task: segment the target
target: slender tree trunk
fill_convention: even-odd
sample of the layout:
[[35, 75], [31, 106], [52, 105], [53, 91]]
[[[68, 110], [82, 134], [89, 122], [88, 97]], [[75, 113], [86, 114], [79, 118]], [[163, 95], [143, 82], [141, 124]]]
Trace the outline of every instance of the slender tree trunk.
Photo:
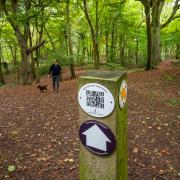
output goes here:
[[120, 43], [119, 41], [120, 46], [119, 44], [120, 48], [120, 54], [119, 52], [120, 56], [119, 54], [120, 58], [120, 61], [122, 65], [124, 65], [124, 61], [125, 49], [125, 45], [126, 37], [123, 38], [123, 36], [120, 37]]
[[99, 17], [98, 13], [99, 9], [98, 11], [99, 5], [99, 0], [95, 0], [96, 6], [96, 26], [95, 30], [96, 34], [95, 32], [95, 38], [96, 52], [97, 65], [97, 69], [101, 68], [100, 67], [99, 60]]
[[[92, 23], [92, 22], [89, 15], [87, 7], [87, 3], [86, 0], [83, 0], [84, 8], [84, 12], [90, 28], [91, 32], [92, 40], [93, 47], [94, 53], [93, 51], [94, 57], [95, 70], [96, 69], [100, 69], [99, 58], [98, 42], [97, 36], [98, 34], [97, 32], [99, 31], [96, 29], [96, 34]], [[97, 5], [98, 1], [96, 0], [96, 28], [97, 28], [98, 19], [97, 14], [98, 8], [97, 10], [98, 6]]]
[[146, 70], [151, 70], [152, 68], [152, 60], [151, 55], [152, 43], [151, 32], [150, 17], [150, 7], [148, 6], [149, 7], [145, 7], [146, 20], [146, 24], [147, 38], [147, 59]]
[[70, 4], [69, 0], [66, 0], [66, 11], [67, 25], [68, 40], [67, 38], [68, 42], [68, 44], [70, 59], [70, 64], [71, 74], [71, 78], [75, 78], [76, 77], [74, 69], [74, 62], [73, 51], [72, 44], [71, 29], [70, 23], [69, 8], [69, 2]]
[[81, 38], [79, 36], [78, 40], [77, 53], [77, 63], [80, 64], [81, 64], [80, 52], [81, 46]]
[[2, 66], [2, 48], [0, 43], [0, 82], [1, 84], [5, 84], [4, 77], [3, 79]]
[[115, 19], [112, 23], [112, 27], [111, 38], [111, 58], [110, 56], [111, 62], [114, 62], [115, 61], [114, 52], [114, 48], [115, 44], [114, 46], [115, 42]]
[[[35, 79], [36, 79], [36, 75], [35, 64], [35, 60], [33, 56], [33, 54], [32, 52], [30, 58], [31, 56], [31, 63], [30, 61], [31, 65], [31, 70], [32, 78]], [[29, 30], [29, 42], [31, 48], [32, 46], [32, 35], [30, 29]]]
[[45, 33], [46, 33], [48, 38], [49, 38], [51, 45], [54, 51], [55, 49], [56, 51], [56, 47], [55, 44], [52, 39], [47, 29], [45, 28], [47, 27], [44, 27]]
[[108, 42], [109, 44], [109, 34], [107, 32], [105, 38], [106, 36], [106, 62], [109, 62], [109, 47]]
[[136, 58], [136, 67], [138, 63], [138, 60], [139, 56], [138, 58], [139, 52], [139, 40], [137, 36], [136, 43], [136, 50], [135, 54]]
[[12, 51], [13, 59], [13, 63], [15, 67], [18, 63], [17, 53], [18, 49], [17, 51], [17, 46], [15, 42], [13, 43], [14, 45], [14, 54]]
[[176, 46], [176, 59], [180, 59], [180, 44], [177, 43]]

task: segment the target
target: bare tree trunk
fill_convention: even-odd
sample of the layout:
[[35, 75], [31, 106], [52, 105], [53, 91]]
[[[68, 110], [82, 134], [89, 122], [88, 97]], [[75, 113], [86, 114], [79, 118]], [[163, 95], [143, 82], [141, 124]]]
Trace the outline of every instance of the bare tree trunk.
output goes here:
[[110, 57], [111, 61], [111, 62], [115, 62], [114, 52], [114, 48], [115, 44], [114, 46], [115, 42], [115, 20], [113, 20], [112, 25], [111, 38], [111, 59]]
[[66, 0], [66, 13], [67, 23], [67, 27], [68, 39], [67, 37], [69, 51], [70, 59], [70, 64], [71, 74], [71, 78], [75, 78], [76, 77], [74, 69], [74, 63], [73, 50], [72, 45], [71, 30], [70, 23], [69, 8], [69, 0]]
[[3, 79], [2, 66], [2, 48], [0, 43], [0, 82], [1, 84], [5, 84], [4, 77]]
[[55, 45], [47, 29], [46, 28], [45, 26], [44, 28], [45, 32], [47, 35], [47, 36], [49, 39], [52, 46], [53, 50], [57, 50], [56, 49]]
[[151, 27], [152, 29], [152, 47], [151, 51], [152, 57], [152, 65], [154, 65], [154, 66], [158, 64], [161, 60], [160, 49], [160, 17], [163, 5], [164, 5], [164, 1], [160, 0], [155, 0], [152, 9], [151, 17], [152, 17]]
[[136, 58], [136, 63], [135, 61], [137, 67], [139, 56], [138, 57], [139, 53], [139, 40], [137, 36], [136, 41], [136, 50], [135, 54]]
[[99, 9], [98, 11], [99, 5], [99, 0], [95, 0], [96, 8], [96, 19], [95, 34], [95, 38], [96, 52], [97, 66], [98, 70], [100, 68], [99, 59], [99, 17], [98, 13]]
[[124, 62], [125, 48], [125, 44], [126, 38], [125, 36], [124, 39], [122, 35], [120, 38], [120, 44], [119, 42], [120, 46], [119, 44], [120, 48], [120, 61], [122, 65], [126, 64]]
[[109, 40], [109, 35], [110, 34], [106, 33], [106, 62], [110, 61], [109, 60], [109, 44], [108, 46]]
[[179, 45], [177, 41], [176, 48], [176, 59], [180, 59], [180, 43]]
[[[87, 3], [86, 0], [83, 0], [84, 8], [85, 9], [83, 9], [87, 20], [91, 31], [92, 40], [93, 44], [94, 56], [94, 61], [95, 67], [96, 69], [100, 69], [99, 58], [98, 42], [97, 35], [98, 35], [97, 31], [98, 31], [96, 28], [96, 34], [92, 23], [92, 22], [89, 15], [87, 7]], [[97, 5], [98, 1], [96, 0], [96, 15], [97, 13], [97, 7], [98, 9]], [[98, 20], [97, 18], [97, 14], [96, 16], [96, 27], [97, 25]]]
[[[32, 78], [35, 79], [36, 79], [36, 75], [35, 64], [35, 60], [33, 54], [33, 53], [32, 51], [30, 58], [31, 56], [31, 63], [30, 61], [31, 65], [31, 70]], [[32, 35], [30, 29], [29, 27], [29, 43], [31, 48], [33, 46], [32, 41]]]
[[146, 23], [147, 39], [147, 59], [146, 70], [151, 70], [152, 68], [152, 64], [151, 53], [152, 45], [151, 32], [150, 17], [150, 7], [148, 6], [146, 7], [145, 8], [146, 19]]

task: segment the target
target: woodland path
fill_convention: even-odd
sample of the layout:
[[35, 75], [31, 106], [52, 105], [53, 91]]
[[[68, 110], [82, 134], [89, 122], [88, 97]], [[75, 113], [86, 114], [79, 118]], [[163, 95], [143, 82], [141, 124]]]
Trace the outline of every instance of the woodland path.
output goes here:
[[[78, 125], [77, 80], [69, 80], [61, 82], [60, 92], [56, 93], [51, 90], [51, 79], [47, 77], [43, 77], [42, 83], [48, 84], [48, 93], [40, 93], [35, 84], [30, 86], [24, 86], [6, 87], [0, 88], [0, 179], [31, 180], [66, 180], [78, 180], [78, 152], [79, 150]], [[168, 61], [163, 63], [156, 69], [151, 71], [133, 72], [128, 75], [128, 130], [129, 180], [178, 180], [180, 177], [180, 67], [173, 64]], [[11, 173], [7, 171], [9, 165], [13, 165], [16, 169]]]

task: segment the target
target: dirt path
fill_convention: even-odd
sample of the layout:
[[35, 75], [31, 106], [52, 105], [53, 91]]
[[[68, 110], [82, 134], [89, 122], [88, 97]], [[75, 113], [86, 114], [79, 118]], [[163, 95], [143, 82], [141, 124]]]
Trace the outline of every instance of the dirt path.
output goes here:
[[[42, 180], [46, 179], [59, 180], [74, 180], [78, 179], [78, 153], [79, 149], [78, 128], [77, 80], [62, 81], [59, 94], [51, 91], [51, 80], [46, 77], [42, 80], [42, 83], [47, 83], [49, 88], [47, 93], [39, 93], [36, 85], [28, 86], [21, 86], [9, 88], [0, 88], [0, 179], [34, 179]], [[175, 67], [170, 63], [165, 62], [156, 70], [149, 72], [136, 72], [128, 75], [128, 104], [129, 108], [128, 115], [128, 127], [129, 131], [128, 135], [129, 141], [128, 151], [129, 157], [129, 180], [155, 180], [160, 179], [177, 180], [180, 172], [180, 113], [180, 67]], [[8, 168], [11, 164], [15, 169], [12, 173], [8, 172]]]

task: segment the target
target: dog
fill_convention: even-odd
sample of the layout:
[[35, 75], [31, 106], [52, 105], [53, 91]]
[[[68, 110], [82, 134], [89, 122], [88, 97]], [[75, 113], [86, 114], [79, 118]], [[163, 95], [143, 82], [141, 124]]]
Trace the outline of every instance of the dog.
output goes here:
[[47, 85], [38, 85], [37, 88], [41, 91], [39, 92], [43, 92], [46, 91], [47, 93]]

